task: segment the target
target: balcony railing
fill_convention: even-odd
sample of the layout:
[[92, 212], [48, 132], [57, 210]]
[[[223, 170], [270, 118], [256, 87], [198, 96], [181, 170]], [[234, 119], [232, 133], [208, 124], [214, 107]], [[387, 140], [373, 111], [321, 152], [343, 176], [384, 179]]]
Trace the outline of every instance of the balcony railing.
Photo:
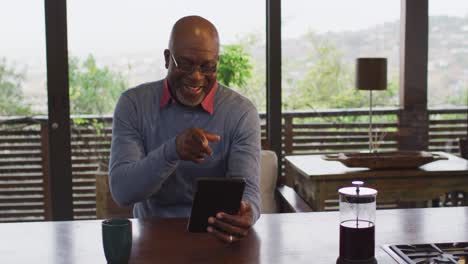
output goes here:
[[[0, 222], [49, 220], [50, 199], [48, 190], [47, 155], [47, 117], [39, 117], [30, 118], [12, 117], [0, 117]], [[368, 109], [339, 109], [302, 112], [283, 112], [283, 155], [331, 153], [353, 151], [364, 151], [368, 149]], [[109, 156], [112, 117], [80, 116], [77, 119], [88, 124], [74, 125], [71, 132], [74, 219], [91, 219], [96, 217], [95, 188], [95, 173], [98, 168], [98, 161]], [[445, 109], [430, 109], [429, 151], [443, 151], [459, 154], [458, 138], [467, 136], [467, 107]], [[373, 127], [379, 141], [378, 150], [396, 150], [398, 130], [397, 123], [399, 110], [395, 108], [381, 108], [373, 111], [375, 121]], [[262, 123], [262, 137], [265, 141], [265, 114], [261, 114]], [[104, 125], [98, 128], [91, 126], [94, 119]]]

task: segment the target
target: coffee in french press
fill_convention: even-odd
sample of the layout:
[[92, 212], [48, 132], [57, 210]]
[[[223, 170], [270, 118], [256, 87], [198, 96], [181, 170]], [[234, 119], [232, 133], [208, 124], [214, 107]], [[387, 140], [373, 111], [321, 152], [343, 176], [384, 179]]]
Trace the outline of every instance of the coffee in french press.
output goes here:
[[337, 264], [376, 264], [375, 251], [375, 224], [376, 200], [377, 190], [361, 186], [363, 185], [363, 181], [352, 181], [353, 187], [347, 187], [339, 189], [340, 233], [340, 245], [339, 256], [337, 260]]

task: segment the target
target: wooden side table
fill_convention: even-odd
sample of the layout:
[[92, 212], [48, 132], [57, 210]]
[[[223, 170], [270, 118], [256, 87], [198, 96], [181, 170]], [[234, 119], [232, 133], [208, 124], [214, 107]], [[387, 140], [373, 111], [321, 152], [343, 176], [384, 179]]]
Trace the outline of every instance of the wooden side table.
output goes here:
[[448, 160], [441, 160], [430, 163], [415, 169], [395, 170], [370, 170], [366, 168], [349, 168], [337, 161], [326, 161], [319, 155], [309, 155], [285, 156], [289, 168], [287, 172], [287, 181], [296, 191], [311, 207], [315, 211], [322, 211], [336, 208], [338, 197], [338, 189], [350, 185], [353, 180], [363, 180], [366, 186], [377, 189], [378, 193], [377, 198], [378, 207], [393, 204], [404, 207], [413, 206], [416, 202], [418, 207], [427, 206], [426, 202], [438, 198], [448, 192], [456, 190], [468, 192], [468, 161], [447, 153], [437, 152], [448, 157]]

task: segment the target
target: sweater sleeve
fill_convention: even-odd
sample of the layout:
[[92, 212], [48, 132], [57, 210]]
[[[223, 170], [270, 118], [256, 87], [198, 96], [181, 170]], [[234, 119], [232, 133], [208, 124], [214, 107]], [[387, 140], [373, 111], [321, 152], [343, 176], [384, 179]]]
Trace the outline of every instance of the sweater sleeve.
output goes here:
[[239, 120], [232, 136], [232, 140], [231, 149], [229, 153], [227, 176], [230, 177], [240, 176], [246, 178], [246, 187], [244, 192], [243, 199], [251, 204], [253, 210], [254, 222], [260, 217], [260, 202], [261, 202], [259, 185], [260, 171], [261, 139], [260, 121], [258, 113], [254, 107], [252, 106]]
[[109, 182], [111, 194], [116, 203], [122, 206], [129, 205], [144, 200], [159, 190], [164, 182], [175, 170], [179, 161], [176, 150], [175, 137], [165, 142], [157, 148], [146, 154], [145, 150], [143, 137], [141, 133], [138, 129], [139, 122], [136, 104], [124, 93], [119, 99], [114, 112], [112, 134], [111, 153], [109, 167]]

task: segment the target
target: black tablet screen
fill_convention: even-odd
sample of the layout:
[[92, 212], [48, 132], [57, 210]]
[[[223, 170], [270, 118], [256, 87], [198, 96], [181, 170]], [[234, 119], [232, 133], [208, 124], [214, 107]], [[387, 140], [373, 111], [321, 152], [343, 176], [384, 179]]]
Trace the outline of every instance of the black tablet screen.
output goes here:
[[188, 226], [188, 230], [191, 232], [206, 232], [208, 225], [208, 218], [214, 216], [219, 212], [224, 212], [230, 214], [236, 214], [239, 210], [242, 197], [245, 186], [245, 180], [242, 178], [201, 178], [197, 180], [197, 185]]

